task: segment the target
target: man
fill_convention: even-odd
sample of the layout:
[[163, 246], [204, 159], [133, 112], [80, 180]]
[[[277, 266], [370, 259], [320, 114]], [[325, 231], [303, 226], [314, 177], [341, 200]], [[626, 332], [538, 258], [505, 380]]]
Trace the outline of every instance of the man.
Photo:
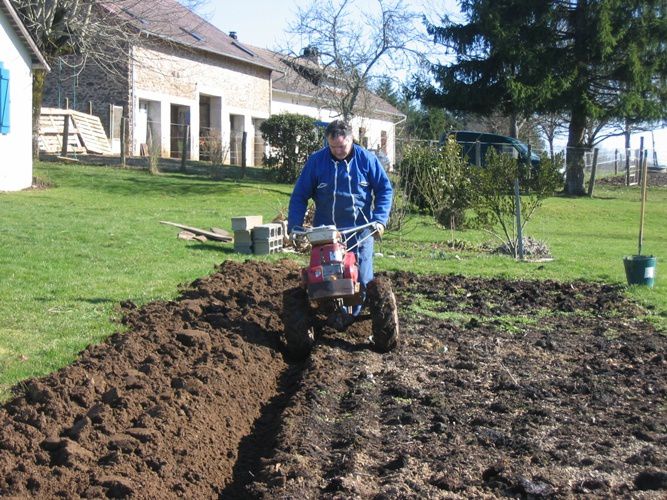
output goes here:
[[[290, 200], [288, 216], [288, 233], [294, 228], [302, 225], [309, 199], [313, 199], [315, 203], [315, 212], [313, 226], [334, 225], [340, 229], [355, 227], [373, 222], [373, 227], [357, 234], [356, 239], [363, 242], [353, 250], [356, 254], [359, 267], [359, 279], [363, 288], [373, 279], [373, 266], [374, 238], [368, 237], [373, 230], [375, 238], [382, 235], [387, 224], [392, 203], [393, 189], [385, 171], [376, 156], [371, 152], [353, 143], [352, 128], [343, 120], [337, 120], [330, 123], [324, 131], [328, 146], [312, 154], [308, 159], [296, 183]], [[356, 316], [359, 312], [360, 306], [353, 311]], [[356, 242], [352, 239], [350, 247]]]

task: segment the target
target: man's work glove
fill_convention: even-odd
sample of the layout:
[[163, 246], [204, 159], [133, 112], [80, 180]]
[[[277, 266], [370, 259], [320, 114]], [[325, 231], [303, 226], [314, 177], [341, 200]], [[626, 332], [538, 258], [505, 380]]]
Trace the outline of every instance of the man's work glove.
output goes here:
[[382, 223], [378, 222], [373, 222], [373, 226], [372, 226], [374, 231], [373, 233], [373, 237], [377, 240], [381, 240], [383, 234], [385, 229], [385, 227]]
[[303, 252], [309, 248], [309, 244], [306, 235], [301, 232], [290, 231], [288, 235], [289, 240], [291, 244], [296, 250], [298, 252]]

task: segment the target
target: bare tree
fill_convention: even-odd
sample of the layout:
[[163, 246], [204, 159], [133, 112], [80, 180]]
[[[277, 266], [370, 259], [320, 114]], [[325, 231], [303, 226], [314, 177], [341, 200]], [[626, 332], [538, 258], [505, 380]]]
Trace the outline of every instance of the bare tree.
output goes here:
[[546, 138], [548, 145], [550, 158], [553, 160], [555, 156], [554, 147], [554, 143], [555, 139], [558, 134], [567, 130], [568, 119], [566, 114], [560, 113], [543, 113], [545, 114], [540, 114], [535, 117], [535, 122], [538, 128]]
[[425, 38], [419, 27], [421, 15], [408, 9], [402, 0], [377, 0], [377, 12], [361, 12], [355, 8], [355, 0], [324, 0], [324, 2], [314, 2], [307, 8], [298, 10], [296, 22], [290, 26], [290, 33], [297, 35], [308, 44], [303, 54], [288, 50], [283, 51], [291, 55], [289, 65], [317, 86], [317, 100], [321, 106], [335, 110], [343, 119], [348, 120], [370, 105], [372, 98], [368, 92], [375, 70], [380, 68], [407, 67], [412, 63], [423, 61], [424, 51], [420, 44]]
[[[168, 14], [182, 7], [173, 0], [159, 0], [161, 9], [156, 8], [157, 2], [147, 2], [140, 0], [11, 0], [21, 19], [48, 63], [53, 67], [55, 62], [66, 65], [79, 72], [88, 64], [92, 63], [101, 67], [111, 76], [127, 77], [127, 65], [131, 56], [130, 47], [137, 43], [147, 43], [150, 38], [149, 24], [166, 25], [174, 17]], [[33, 74], [33, 155], [37, 157], [38, 149], [39, 118], [46, 75], [46, 71], [37, 69]], [[202, 0], [192, 0], [182, 3], [193, 9], [200, 4]], [[174, 5], [171, 9], [165, 6]]]

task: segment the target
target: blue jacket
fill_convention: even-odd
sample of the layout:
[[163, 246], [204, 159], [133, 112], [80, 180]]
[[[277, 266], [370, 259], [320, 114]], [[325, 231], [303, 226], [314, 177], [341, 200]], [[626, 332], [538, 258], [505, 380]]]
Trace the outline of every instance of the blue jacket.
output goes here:
[[342, 228], [357, 226], [371, 222], [380, 222], [386, 227], [392, 203], [393, 190], [389, 179], [378, 159], [372, 152], [354, 144], [352, 156], [349, 161], [334, 159], [329, 148], [326, 147], [312, 154], [308, 159], [296, 183], [290, 200], [288, 216], [288, 231], [303, 224], [305, 214], [309, 199], [313, 199], [316, 207], [313, 226], [332, 225]]

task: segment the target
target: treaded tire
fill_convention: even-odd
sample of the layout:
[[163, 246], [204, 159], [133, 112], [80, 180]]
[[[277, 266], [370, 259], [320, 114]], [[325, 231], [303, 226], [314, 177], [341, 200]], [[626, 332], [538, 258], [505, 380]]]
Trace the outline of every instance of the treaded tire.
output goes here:
[[371, 316], [372, 320], [373, 344], [375, 350], [382, 353], [388, 352], [396, 346], [399, 340], [399, 334], [398, 311], [396, 299], [389, 280], [379, 276], [367, 284], [366, 293], [366, 298]]
[[294, 287], [283, 292], [283, 307], [282, 316], [286, 346], [289, 357], [296, 360], [302, 360], [306, 358], [312, 350], [315, 340], [312, 316], [312, 312], [306, 291], [300, 287]]

